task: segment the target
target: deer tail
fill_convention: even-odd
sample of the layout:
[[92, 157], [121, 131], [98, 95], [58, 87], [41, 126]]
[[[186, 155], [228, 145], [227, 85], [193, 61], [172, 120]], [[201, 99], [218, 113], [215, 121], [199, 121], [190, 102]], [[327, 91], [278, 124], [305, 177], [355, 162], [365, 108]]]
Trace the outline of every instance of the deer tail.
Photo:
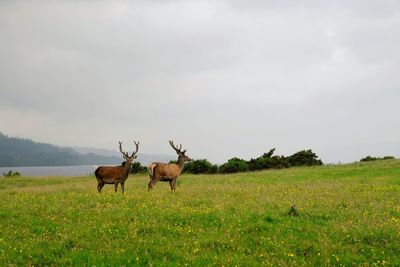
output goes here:
[[153, 178], [154, 174], [154, 169], [156, 165], [155, 163], [151, 163], [148, 167], [148, 171], [150, 178]]

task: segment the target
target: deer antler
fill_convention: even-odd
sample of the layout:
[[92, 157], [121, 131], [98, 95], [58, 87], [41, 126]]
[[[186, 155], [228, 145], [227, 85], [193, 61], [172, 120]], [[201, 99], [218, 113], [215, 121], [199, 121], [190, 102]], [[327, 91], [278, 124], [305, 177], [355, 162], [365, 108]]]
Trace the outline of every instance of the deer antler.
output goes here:
[[171, 146], [176, 152], [178, 154], [183, 153], [183, 154], [188, 150], [181, 151], [182, 147], [181, 143], [179, 147], [179, 148], [175, 146], [172, 140], [169, 141], [169, 142]]
[[122, 154], [126, 157], [129, 157], [128, 153], [122, 151], [122, 143], [123, 142], [119, 141], [119, 149]]
[[136, 148], [136, 150], [132, 152], [131, 158], [132, 157], [137, 154], [139, 147], [139, 145], [140, 141], [136, 142], [137, 141], [134, 141]]

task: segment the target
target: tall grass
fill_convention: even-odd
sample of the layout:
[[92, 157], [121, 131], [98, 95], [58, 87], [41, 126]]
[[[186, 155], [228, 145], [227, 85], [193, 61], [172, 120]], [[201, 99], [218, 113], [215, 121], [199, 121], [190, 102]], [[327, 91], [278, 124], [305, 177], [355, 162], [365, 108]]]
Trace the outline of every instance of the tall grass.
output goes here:
[[[255, 172], [227, 175], [184, 175], [179, 178], [177, 191], [171, 194], [168, 183], [158, 183], [152, 192], [147, 192], [148, 176], [132, 176], [127, 180], [125, 196], [120, 193], [114, 194], [112, 186], [105, 187], [100, 196], [96, 189], [97, 183], [95, 177], [63, 178], [59, 177], [41, 178], [0, 178], [0, 266], [10, 265], [27, 266], [31, 265], [124, 266], [140, 265], [161, 266], [202, 266], [206, 265], [245, 266], [400, 266], [400, 161], [390, 160], [338, 166], [328, 166]], [[296, 214], [289, 215], [289, 210], [295, 204]]]

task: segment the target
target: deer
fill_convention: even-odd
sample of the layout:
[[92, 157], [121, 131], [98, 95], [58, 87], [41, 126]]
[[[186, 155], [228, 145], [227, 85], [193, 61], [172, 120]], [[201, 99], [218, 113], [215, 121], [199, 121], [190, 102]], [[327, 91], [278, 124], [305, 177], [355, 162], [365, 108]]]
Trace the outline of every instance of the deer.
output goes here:
[[179, 148], [174, 145], [173, 141], [169, 141], [169, 143], [176, 152], [178, 156], [177, 164], [173, 163], [169, 163], [155, 162], [151, 163], [148, 167], [149, 177], [150, 175], [150, 181], [148, 185], [148, 191], [151, 191], [155, 185], [158, 181], [167, 182], [168, 180], [172, 192], [176, 191], [176, 183], [179, 176], [183, 168], [185, 162], [191, 161], [193, 160], [189, 157], [185, 155], [186, 149], [182, 151], [182, 145], [180, 144]]
[[118, 184], [121, 183], [122, 194], [124, 194], [124, 184], [128, 177], [131, 170], [133, 161], [137, 158], [136, 154], [137, 154], [139, 147], [139, 142], [134, 141], [135, 147], [135, 151], [130, 155], [122, 150], [122, 142], [119, 142], [119, 149], [122, 154], [125, 161], [119, 166], [101, 166], [96, 169], [95, 173], [98, 183], [97, 189], [100, 194], [102, 189], [105, 184], [114, 184], [115, 193], [117, 192]]

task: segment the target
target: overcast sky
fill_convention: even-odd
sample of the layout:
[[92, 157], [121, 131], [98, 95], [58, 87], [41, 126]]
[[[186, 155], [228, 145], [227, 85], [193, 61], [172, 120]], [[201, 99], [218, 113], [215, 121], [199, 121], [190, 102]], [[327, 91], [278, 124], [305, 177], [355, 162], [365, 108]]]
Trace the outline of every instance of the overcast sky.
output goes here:
[[0, 131], [6, 134], [64, 146], [87, 146], [117, 150], [118, 141], [123, 140], [128, 151], [134, 140], [141, 140], [141, 153], [174, 154], [168, 143], [169, 138], [183, 144], [192, 158], [204, 158], [220, 163], [232, 157], [253, 158], [276, 146], [276, 154], [289, 155], [299, 150], [311, 148], [325, 162], [350, 162], [367, 155], [381, 156], [386, 155], [400, 156], [400, 0], [365, 1], [277, 1], [235, 0], [187, 1], [0, 1]]

